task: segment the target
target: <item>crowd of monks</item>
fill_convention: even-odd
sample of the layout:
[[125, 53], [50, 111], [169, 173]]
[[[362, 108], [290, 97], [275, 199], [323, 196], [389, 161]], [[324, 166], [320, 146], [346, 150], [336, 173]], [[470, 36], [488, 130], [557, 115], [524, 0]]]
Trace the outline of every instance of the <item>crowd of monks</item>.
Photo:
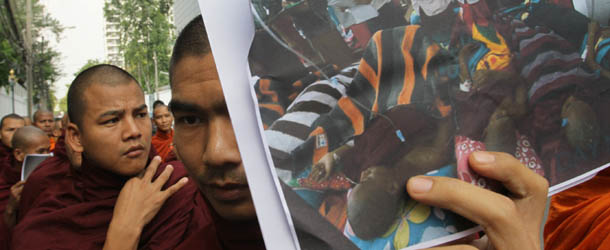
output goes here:
[[[189, 23], [180, 34], [174, 46], [170, 64], [170, 80], [172, 99], [168, 106], [160, 102], [154, 104], [152, 122], [148, 114], [143, 91], [135, 78], [122, 68], [106, 64], [93, 66], [83, 71], [73, 80], [68, 93], [68, 113], [61, 123], [61, 133], [54, 132], [56, 123], [51, 112], [39, 111], [34, 115], [32, 125], [27, 125], [26, 119], [14, 114], [7, 115], [1, 120], [0, 171], [0, 250], [7, 249], [264, 249], [265, 246], [213, 57], [202, 18], [198, 16]], [[438, 177], [413, 177], [405, 184], [410, 196], [419, 201], [452, 210], [484, 226], [486, 233], [477, 243], [498, 248], [533, 249], [541, 247], [539, 236], [548, 186], [546, 180], [526, 169], [513, 157], [506, 154], [476, 152], [469, 159], [473, 169], [482, 175], [501, 181], [512, 195], [505, 196], [453, 179]], [[354, 245], [340, 235], [333, 235], [332, 227], [312, 209], [308, 209], [290, 189], [284, 187], [283, 192], [291, 209], [293, 222], [302, 249], [354, 249]], [[21, 180], [21, 166], [26, 154], [54, 154], [38, 166], [26, 180]], [[153, 122], [157, 129], [153, 137]]]

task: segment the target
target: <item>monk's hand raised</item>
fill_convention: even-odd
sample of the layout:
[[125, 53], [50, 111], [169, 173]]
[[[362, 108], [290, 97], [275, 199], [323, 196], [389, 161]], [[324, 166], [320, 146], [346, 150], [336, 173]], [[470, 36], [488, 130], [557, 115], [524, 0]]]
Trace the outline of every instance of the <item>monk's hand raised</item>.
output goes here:
[[154, 175], [161, 162], [160, 156], [155, 156], [145, 171], [139, 175], [128, 180], [123, 187], [117, 199], [113, 213], [113, 217], [110, 224], [104, 249], [135, 249], [141, 232], [144, 226], [150, 222], [158, 212], [166, 200], [186, 184], [188, 180], [185, 176], [176, 183], [164, 190], [161, 189], [170, 177], [174, 168], [169, 164], [157, 178], [153, 180]]
[[475, 186], [455, 178], [423, 176], [417, 176], [410, 179], [407, 183], [407, 190], [410, 196], [419, 202], [447, 209], [461, 215], [482, 226], [487, 236], [468, 245], [441, 247], [437, 249], [540, 249], [540, 233], [547, 197], [548, 181], [527, 168], [512, 156], [505, 153], [489, 152], [474, 152], [469, 158], [470, 167], [480, 175], [500, 181], [509, 192], [507, 196]]
[[10, 188], [9, 200], [8, 201], [3, 215], [3, 219], [5, 224], [8, 228], [12, 228], [16, 224], [17, 214], [21, 197], [21, 195], [25, 182], [23, 181], [19, 181]]

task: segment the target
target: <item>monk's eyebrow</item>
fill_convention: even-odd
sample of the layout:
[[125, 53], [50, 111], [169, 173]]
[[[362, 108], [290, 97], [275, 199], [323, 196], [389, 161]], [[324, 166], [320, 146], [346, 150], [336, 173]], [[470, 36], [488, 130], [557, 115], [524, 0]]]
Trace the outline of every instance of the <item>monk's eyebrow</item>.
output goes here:
[[142, 105], [134, 110], [137, 112], [144, 110], [147, 110], [147, 106], [146, 104], [142, 104]]
[[106, 116], [119, 116], [125, 113], [125, 111], [123, 110], [112, 110], [105, 112], [100, 115], [99, 118], [102, 118]]
[[180, 112], [191, 113], [198, 113], [203, 114], [207, 113], [206, 110], [195, 104], [187, 102], [180, 101], [178, 100], [172, 99], [168, 105], [172, 113]]

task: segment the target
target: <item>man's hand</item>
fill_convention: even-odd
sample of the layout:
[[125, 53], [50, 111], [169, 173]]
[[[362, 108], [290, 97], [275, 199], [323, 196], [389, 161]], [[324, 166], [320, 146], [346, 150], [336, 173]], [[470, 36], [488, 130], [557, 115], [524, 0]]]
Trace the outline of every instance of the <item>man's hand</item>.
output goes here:
[[5, 224], [9, 229], [13, 227], [16, 223], [17, 217], [17, 213], [19, 206], [21, 195], [24, 185], [25, 181], [20, 181], [10, 187], [10, 192], [9, 199], [7, 204], [3, 215], [3, 219]]
[[153, 181], [152, 179], [161, 161], [160, 156], [155, 156], [145, 171], [137, 177], [134, 177], [125, 183], [118, 197], [115, 205], [112, 219], [109, 226], [104, 249], [136, 249], [142, 229], [147, 224], [152, 220], [166, 200], [186, 184], [188, 180], [185, 176], [179, 181], [165, 190], [160, 190], [170, 177], [173, 170], [172, 166], [168, 165], [162, 173]]
[[469, 158], [470, 165], [474, 171], [483, 176], [500, 181], [511, 192], [506, 196], [470, 184], [454, 178], [423, 176], [412, 177], [407, 183], [407, 191], [412, 198], [423, 203], [451, 210], [482, 226], [487, 236], [469, 245], [452, 246], [435, 248], [433, 249], [540, 249], [540, 233], [548, 191], [548, 181], [530, 170], [513, 157], [505, 153], [489, 152], [474, 152]]
[[314, 180], [319, 182], [327, 179], [333, 171], [334, 167], [335, 167], [334, 152], [330, 152], [326, 154], [312, 167], [312, 171], [310, 174], [311, 178]]

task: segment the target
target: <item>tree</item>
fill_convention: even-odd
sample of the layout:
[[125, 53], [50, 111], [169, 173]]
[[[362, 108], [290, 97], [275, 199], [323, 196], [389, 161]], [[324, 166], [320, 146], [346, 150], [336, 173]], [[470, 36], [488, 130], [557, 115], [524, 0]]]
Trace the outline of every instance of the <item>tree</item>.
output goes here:
[[[78, 76], [81, 72], [89, 68], [90, 67], [100, 64], [107, 63], [103, 61], [98, 59], [89, 59], [75, 74], [74, 72], [74, 77]], [[67, 113], [67, 95], [66, 95], [61, 99], [60, 99], [58, 104], [59, 108], [59, 110], [63, 112], [63, 113]], [[71, 82], [70, 84], [66, 84], [65, 86], [69, 89]]]
[[[74, 77], [78, 76], [81, 72], [91, 67], [96, 65], [105, 63], [104, 61], [97, 59], [89, 59], [75, 74], [74, 72]], [[69, 84], [65, 86], [69, 87], [71, 85]]]
[[[33, 40], [32, 47], [34, 62], [34, 66], [33, 70], [34, 74], [34, 103], [43, 108], [51, 109], [54, 105], [54, 99], [53, 92], [49, 87], [49, 83], [53, 82], [59, 77], [61, 73], [58, 62], [60, 55], [56, 50], [49, 46], [49, 38], [53, 38], [59, 41], [62, 32], [64, 28], [59, 22], [44, 11], [44, 7], [39, 0], [32, 0], [32, 11], [33, 17], [32, 24], [32, 34]], [[25, 29], [26, 19], [25, 0], [1, 0], [0, 11], [0, 86], [8, 85], [7, 76], [10, 69], [14, 69], [19, 79], [25, 79], [25, 52], [23, 38], [21, 31]]]
[[157, 72], [160, 86], [169, 85], [169, 79], [167, 75], [158, 73], [169, 71], [170, 49], [174, 41], [173, 26], [169, 20], [171, 13], [172, 0], [112, 0], [105, 3], [104, 11], [105, 17], [108, 23], [117, 23], [120, 34], [119, 45], [119, 53], [124, 55], [125, 69], [136, 77], [144, 89], [150, 93], [154, 92], [155, 74], [155, 58], [158, 68]]

